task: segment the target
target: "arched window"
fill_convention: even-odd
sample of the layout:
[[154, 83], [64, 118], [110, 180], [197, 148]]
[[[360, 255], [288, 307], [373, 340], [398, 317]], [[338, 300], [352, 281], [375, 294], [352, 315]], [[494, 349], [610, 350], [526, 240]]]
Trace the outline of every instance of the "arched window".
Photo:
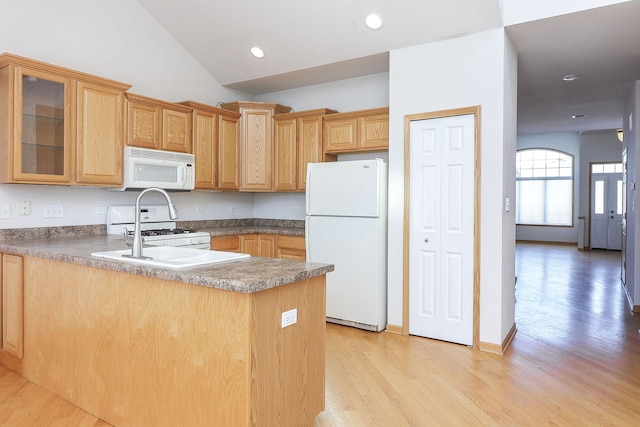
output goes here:
[[573, 169], [574, 159], [572, 155], [551, 149], [523, 149], [516, 152], [516, 224], [526, 225], [573, 226]]

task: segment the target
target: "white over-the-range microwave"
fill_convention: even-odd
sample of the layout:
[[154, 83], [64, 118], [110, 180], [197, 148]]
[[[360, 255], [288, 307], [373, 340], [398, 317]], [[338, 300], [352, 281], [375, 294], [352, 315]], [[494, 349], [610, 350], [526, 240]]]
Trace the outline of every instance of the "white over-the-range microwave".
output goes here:
[[138, 190], [153, 187], [161, 188], [166, 190], [189, 191], [194, 189], [195, 169], [194, 154], [181, 153], [126, 146], [124, 150], [124, 166], [123, 187], [114, 189], [118, 191], [127, 190]]

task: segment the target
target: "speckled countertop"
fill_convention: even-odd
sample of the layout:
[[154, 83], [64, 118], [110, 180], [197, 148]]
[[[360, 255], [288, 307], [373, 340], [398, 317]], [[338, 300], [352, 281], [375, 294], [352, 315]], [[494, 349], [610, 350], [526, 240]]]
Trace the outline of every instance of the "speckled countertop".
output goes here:
[[199, 231], [209, 232], [213, 236], [220, 236], [240, 234], [261, 233], [275, 234], [297, 236], [305, 236], [304, 220], [283, 220], [261, 219], [253, 219], [249, 220], [244, 220], [236, 221], [232, 220], [197, 222], [183, 222], [180, 227], [195, 229]]
[[[233, 261], [217, 263], [195, 267], [176, 269], [146, 266], [93, 257], [89, 254], [96, 252], [127, 249], [121, 237], [105, 235], [88, 235], [84, 236], [58, 237], [54, 238], [20, 239], [10, 238], [6, 240], [0, 240], [0, 251], [55, 260], [82, 265], [202, 286], [244, 293], [252, 293], [328, 273], [334, 270], [334, 265], [313, 263], [271, 258], [252, 257]], [[227, 227], [218, 227], [223, 233], [231, 230], [221, 230]], [[268, 232], [260, 228], [259, 232]]]
[[236, 226], [222, 227], [206, 228], [208, 227], [197, 228], [198, 231], [202, 231], [210, 233], [213, 236], [220, 236], [242, 234], [261, 233], [298, 236], [304, 236], [305, 231], [304, 228], [263, 225], [252, 225], [248, 226]]

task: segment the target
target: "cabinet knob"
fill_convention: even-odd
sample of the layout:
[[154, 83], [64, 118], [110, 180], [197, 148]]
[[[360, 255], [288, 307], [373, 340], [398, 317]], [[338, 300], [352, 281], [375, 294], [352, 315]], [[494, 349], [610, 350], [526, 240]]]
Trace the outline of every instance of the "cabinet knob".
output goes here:
[[428, 243], [429, 242], [429, 238], [428, 237], [424, 239], [425, 243]]

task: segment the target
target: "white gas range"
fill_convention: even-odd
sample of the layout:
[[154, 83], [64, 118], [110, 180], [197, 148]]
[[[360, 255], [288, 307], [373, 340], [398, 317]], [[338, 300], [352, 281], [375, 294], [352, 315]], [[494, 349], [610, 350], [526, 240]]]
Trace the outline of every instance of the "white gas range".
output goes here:
[[[161, 246], [185, 246], [193, 248], [210, 249], [210, 233], [178, 228], [176, 222], [170, 220], [167, 205], [146, 205], [141, 207], [141, 233], [144, 245]], [[129, 245], [133, 239], [133, 233], [135, 226], [135, 205], [112, 205], [108, 207], [107, 218], [107, 234], [124, 236]]]

